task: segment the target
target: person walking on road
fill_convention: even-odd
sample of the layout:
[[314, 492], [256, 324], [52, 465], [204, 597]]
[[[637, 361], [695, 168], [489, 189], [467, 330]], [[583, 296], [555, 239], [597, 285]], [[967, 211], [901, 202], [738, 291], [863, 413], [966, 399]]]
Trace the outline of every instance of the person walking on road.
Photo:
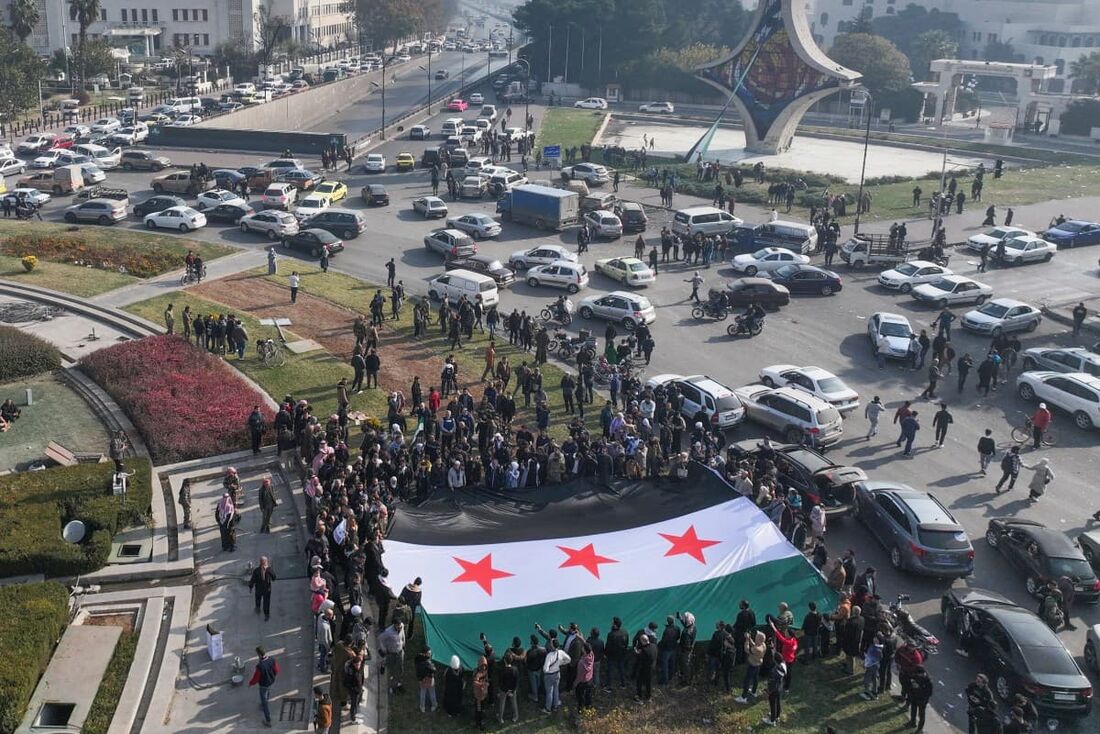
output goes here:
[[935, 399], [936, 397], [935, 392], [938, 382], [942, 377], [942, 373], [939, 360], [937, 358], [933, 358], [928, 368], [928, 384], [920, 398]]
[[254, 591], [255, 599], [255, 613], [259, 614], [262, 608], [266, 620], [270, 620], [270, 604], [273, 581], [277, 578], [271, 567], [269, 557], [261, 556], [259, 560], [259, 564], [253, 571], [248, 584], [250, 591]]
[[996, 451], [996, 443], [992, 436], [992, 429], [985, 429], [984, 435], [978, 440], [977, 449], [979, 457], [980, 470], [981, 476], [986, 476], [988, 466], [991, 463]]
[[248, 686], [258, 685], [260, 704], [263, 715], [263, 725], [269, 729], [272, 725], [269, 701], [271, 688], [275, 682], [280, 669], [274, 657], [266, 655], [266, 649], [261, 646], [256, 648], [256, 652], [259, 658]]
[[698, 294], [700, 286], [703, 284], [704, 280], [699, 271], [695, 271], [693, 275], [690, 279], [685, 279], [684, 282], [690, 283], [692, 290], [689, 299], [694, 301], [697, 305], [701, 302]]
[[900, 447], [903, 440], [905, 444], [903, 454], [906, 456], [912, 456], [912, 447], [920, 427], [917, 411], [913, 411], [900, 420], [901, 433], [895, 445]]
[[1049, 459], [1043, 457], [1034, 465], [1030, 465], [1023, 464], [1024, 467], [1034, 472], [1028, 484], [1029, 492], [1029, 501], [1035, 503], [1045, 492], [1046, 487], [1055, 480], [1055, 475], [1049, 466]]
[[877, 434], [877, 427], [880, 416], [885, 411], [885, 407], [882, 403], [880, 397], [876, 395], [871, 402], [866, 405], [865, 410], [865, 417], [869, 423], [869, 428], [864, 440], [869, 440]]
[[968, 375], [973, 366], [973, 359], [968, 353], [964, 353], [956, 362], [956, 367], [958, 379], [958, 385], [957, 390], [960, 394], [963, 391]]
[[938, 448], [942, 448], [947, 434], [949, 425], [953, 423], [953, 417], [950, 413], [946, 403], [941, 403], [940, 408], [935, 414], [933, 418], [933, 425], [935, 432], [933, 445]]
[[277, 499], [275, 496], [271, 479], [265, 476], [261, 484], [258, 501], [262, 516], [260, 533], [271, 533], [270, 527], [272, 515], [278, 504]]
[[1076, 338], [1080, 334], [1084, 321], [1087, 316], [1087, 309], [1083, 302], [1079, 302], [1072, 311], [1073, 325], [1072, 335]]
[[1007, 490], [1011, 491], [1013, 489], [1022, 465], [1022, 461], [1019, 454], [1020, 450], [1019, 446], [1012, 446], [1003, 456], [1000, 464], [1002, 472], [1002, 476], [995, 488], [995, 492], [999, 494], [1003, 485], [1008, 482]]

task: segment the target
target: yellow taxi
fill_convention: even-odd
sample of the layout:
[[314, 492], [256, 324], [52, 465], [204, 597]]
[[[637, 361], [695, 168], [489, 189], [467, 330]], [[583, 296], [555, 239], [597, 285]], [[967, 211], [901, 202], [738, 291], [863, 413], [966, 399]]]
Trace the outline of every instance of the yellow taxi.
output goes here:
[[323, 181], [314, 188], [313, 194], [321, 196], [328, 200], [330, 204], [334, 203], [343, 199], [348, 195], [348, 188], [344, 183], [337, 181]]
[[397, 154], [396, 161], [396, 167], [398, 171], [403, 171], [414, 170], [416, 166], [416, 159], [411, 153], [405, 152]]

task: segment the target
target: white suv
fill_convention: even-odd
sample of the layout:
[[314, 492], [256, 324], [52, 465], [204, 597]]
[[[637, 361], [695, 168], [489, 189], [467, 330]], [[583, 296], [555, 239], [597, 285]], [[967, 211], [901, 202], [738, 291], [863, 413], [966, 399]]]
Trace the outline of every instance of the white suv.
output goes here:
[[672, 374], [662, 374], [649, 379], [646, 383], [647, 387], [654, 388], [662, 384], [676, 387], [682, 397], [681, 412], [686, 419], [692, 419], [701, 409], [706, 413], [712, 427], [727, 429], [745, 420], [745, 409], [733, 390], [705, 375], [684, 376]]
[[273, 183], [268, 186], [264, 192], [261, 200], [264, 207], [288, 210], [295, 202], [297, 198], [297, 189], [292, 184], [286, 183]]
[[815, 396], [791, 387], [770, 388], [761, 384], [753, 384], [733, 390], [745, 406], [748, 418], [761, 424], [781, 434], [787, 443], [801, 444], [809, 436], [814, 447], [823, 447], [837, 443], [843, 436], [843, 421], [840, 413], [834, 406]]
[[1018, 394], [1026, 401], [1040, 400], [1072, 414], [1076, 425], [1085, 430], [1100, 426], [1100, 377], [1083, 373], [1064, 373], [1049, 371], [1033, 371], [1021, 373], [1017, 379]]

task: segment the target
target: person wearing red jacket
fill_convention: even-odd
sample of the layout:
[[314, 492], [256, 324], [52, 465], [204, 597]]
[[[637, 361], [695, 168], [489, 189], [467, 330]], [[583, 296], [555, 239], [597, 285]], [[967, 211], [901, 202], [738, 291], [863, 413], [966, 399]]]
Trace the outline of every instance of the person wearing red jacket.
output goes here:
[[799, 642], [792, 632], [788, 638], [775, 624], [769, 617], [769, 624], [775, 636], [777, 649], [782, 659], [786, 665], [786, 673], [784, 677], [783, 688], [784, 692], [789, 692], [793, 674], [793, 665], [797, 657], [798, 648]]
[[908, 699], [911, 686], [912, 677], [923, 664], [925, 657], [920, 649], [901, 639], [897, 645], [894, 658], [898, 670], [901, 693], [896, 699], [903, 702]]
[[264, 647], [257, 647], [256, 652], [259, 658], [248, 686], [259, 685], [260, 704], [263, 714], [263, 724], [267, 727], [272, 727], [269, 702], [270, 694], [270, 688], [274, 683], [279, 671], [279, 667], [275, 658], [267, 655]]
[[1043, 435], [1050, 425], [1053, 419], [1052, 415], [1045, 403], [1040, 403], [1038, 408], [1031, 417], [1032, 430], [1033, 436], [1033, 446], [1035, 450], [1040, 448]]

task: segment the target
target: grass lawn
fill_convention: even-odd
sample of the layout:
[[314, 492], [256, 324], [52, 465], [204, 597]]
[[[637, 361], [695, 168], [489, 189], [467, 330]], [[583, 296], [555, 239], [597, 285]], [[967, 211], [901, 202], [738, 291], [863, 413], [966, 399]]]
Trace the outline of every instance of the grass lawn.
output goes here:
[[[299, 269], [302, 292], [314, 295], [355, 310], [366, 312], [369, 300], [377, 286], [334, 271], [323, 273], [317, 268]], [[475, 330], [472, 342], [464, 341], [462, 348], [453, 353], [459, 369], [459, 383], [470, 387], [475, 399], [480, 399], [481, 391], [477, 384], [484, 367], [484, 349], [488, 341], [488, 336]], [[427, 336], [413, 342], [412, 307], [408, 306], [402, 309], [402, 317], [397, 321], [386, 321], [386, 329], [396, 329], [400, 339], [420, 345], [441, 358], [451, 354], [449, 340], [441, 335], [434, 321], [437, 309], [432, 308], [433, 324], [428, 327]], [[564, 372], [553, 363], [542, 364], [543, 381], [552, 415], [549, 434], [560, 440], [568, 433], [559, 384]], [[507, 356], [511, 365], [517, 368], [524, 360], [533, 363], [534, 352], [527, 353], [508, 344], [506, 332], [498, 331], [497, 346], [497, 360]], [[603, 402], [598, 397], [594, 407], [588, 406], [585, 413], [586, 421], [590, 431], [599, 431], [598, 414]], [[533, 428], [535, 423], [534, 409], [524, 410], [520, 398], [515, 424], [526, 424]], [[438, 384], [438, 374], [421, 374], [425, 395], [430, 385]], [[285, 286], [285, 276], [265, 276], [268, 280]], [[414, 375], [410, 373], [406, 382], [410, 385]], [[266, 268], [255, 271], [266, 273]]]
[[[703, 681], [703, 646], [696, 652], [697, 682], [688, 688], [654, 686], [653, 700], [647, 706], [634, 703], [632, 681], [626, 689], [615, 689], [614, 693], [594, 692], [594, 709], [577, 718], [574, 695], [562, 692], [563, 711], [548, 716], [527, 699], [527, 679], [522, 670], [519, 700], [520, 721], [497, 723], [496, 712], [486, 713], [487, 730], [512, 734], [562, 734], [579, 731], [585, 734], [742, 734], [769, 729], [760, 725], [760, 719], [769, 712], [765, 695], [750, 705], [735, 704], [733, 697], [739, 694], [744, 667], [735, 668], [733, 679], [735, 692], [727, 695]], [[893, 734], [906, 731], [903, 709], [884, 696], [869, 702], [860, 698], [862, 671], [851, 677], [838, 672], [834, 657], [829, 662], [795, 663], [792, 692], [783, 700], [783, 721], [778, 730], [790, 734], [821, 734], [828, 723], [841, 732], [867, 734]], [[443, 665], [437, 663], [436, 683], [440, 709], [434, 713], [419, 713], [417, 695], [418, 685], [413, 672], [413, 656], [424, 647], [421, 624], [406, 647], [405, 693], [390, 697], [389, 730], [395, 734], [445, 734], [477, 731], [473, 721], [473, 703], [468, 679], [463, 715], [453, 720], [442, 710]], [[449, 657], [442, 651], [433, 651], [438, 658]]]
[[[0, 384], [0, 401], [11, 397], [22, 410], [22, 414], [9, 431], [0, 434], [0, 470], [20, 468], [43, 457], [47, 443], [52, 440], [75, 452], [106, 452], [109, 438], [106, 429], [79, 395], [53, 375], [44, 375], [33, 378]], [[33, 406], [25, 406], [25, 390], [32, 389]]]
[[35, 270], [29, 273], [23, 268], [19, 257], [0, 254], [0, 278], [58, 291], [81, 297], [90, 297], [140, 281], [136, 277], [123, 273], [41, 260]]
[[[177, 319], [177, 329], [181, 329], [180, 320], [184, 307], [190, 305], [193, 313], [236, 313], [243, 321], [251, 343], [241, 361], [234, 355], [227, 357], [227, 362], [241, 370], [277, 401], [289, 394], [298, 399], [305, 399], [315, 406], [315, 414], [323, 418], [336, 410], [336, 384], [341, 377], [351, 378], [352, 370], [326, 351], [320, 350], [298, 355], [287, 353], [286, 364], [277, 368], [266, 368], [256, 356], [253, 345], [257, 339], [272, 338], [279, 341], [276, 327], [262, 325], [254, 318], [220, 303], [195, 296], [187, 291], [178, 291], [126, 306], [126, 310], [157, 323], [163, 323], [163, 313], [167, 303], [173, 303]], [[367, 409], [353, 397], [352, 409]], [[297, 338], [287, 333], [288, 341]]]
[[132, 630], [124, 629], [116, 645], [114, 652], [100, 684], [82, 729], [82, 734], [106, 734], [116, 711], [134, 657], [139, 635]]
[[582, 109], [559, 107], [553, 107], [546, 110], [537, 136], [536, 150], [548, 145], [560, 145], [564, 153], [565, 148], [575, 147], [592, 142], [598, 129], [606, 116], [605, 112]]

